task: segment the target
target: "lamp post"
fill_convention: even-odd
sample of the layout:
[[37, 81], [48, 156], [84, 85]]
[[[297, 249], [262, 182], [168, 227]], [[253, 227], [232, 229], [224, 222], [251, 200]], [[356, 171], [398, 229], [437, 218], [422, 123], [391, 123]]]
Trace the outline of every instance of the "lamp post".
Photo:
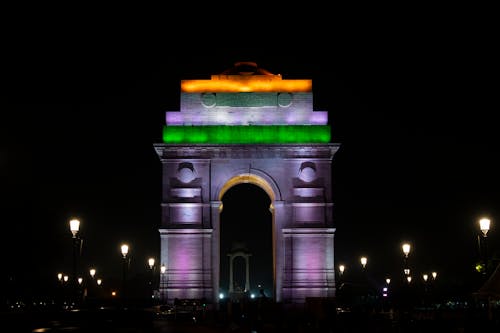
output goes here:
[[487, 234], [490, 228], [490, 219], [486, 218], [481, 218], [479, 221], [479, 226], [482, 234], [478, 234], [478, 243], [480, 255], [483, 266], [482, 270], [481, 271], [482, 274], [487, 274], [488, 269], [488, 265], [487, 260], [488, 262], [487, 253]]
[[404, 274], [407, 278], [409, 276], [410, 272], [409, 266], [408, 263], [408, 256], [410, 252], [411, 248], [411, 245], [408, 243], [403, 243], [402, 245], [402, 249], [404, 256]]
[[153, 281], [154, 277], [155, 259], [151, 257], [151, 258], [148, 259], [148, 263], [150, 270], [150, 278], [149, 282], [150, 288], [150, 295], [149, 299], [150, 299], [155, 296], [154, 295], [153, 290], [154, 290]]
[[70, 230], [72, 234], [73, 244], [73, 265], [71, 281], [71, 285], [73, 293], [73, 297], [74, 297], [73, 301], [76, 302], [78, 298], [78, 287], [77, 281], [78, 269], [78, 265], [79, 257], [81, 253], [81, 239], [79, 236], [80, 220], [74, 218], [69, 221]]
[[121, 247], [120, 246], [123, 261], [122, 265], [123, 265], [122, 269], [123, 269], [122, 291], [122, 296], [124, 300], [127, 296], [126, 291], [126, 286], [127, 274], [129, 263], [129, 259], [128, 255], [129, 251], [129, 248], [128, 244], [122, 244]]
[[92, 267], [89, 270], [89, 275], [90, 273], [91, 280], [88, 284], [88, 288], [87, 290], [89, 299], [90, 298], [95, 297], [96, 293], [95, 282], [96, 269]]
[[166, 265], [164, 263], [162, 266], [161, 264], [160, 271], [161, 275], [160, 276], [161, 281], [160, 284], [160, 291], [161, 293], [160, 298], [160, 302], [163, 303], [161, 304], [166, 303], [166, 288], [167, 286], [165, 282], [165, 277], [167, 269]]

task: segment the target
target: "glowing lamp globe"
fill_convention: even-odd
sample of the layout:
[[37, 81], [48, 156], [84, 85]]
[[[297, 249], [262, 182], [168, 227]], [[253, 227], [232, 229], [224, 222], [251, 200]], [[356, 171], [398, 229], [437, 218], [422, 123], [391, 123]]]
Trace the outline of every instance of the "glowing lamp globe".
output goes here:
[[360, 260], [361, 264], [363, 267], [364, 269], [367, 263], [367, 258], [365, 257], [361, 257]]
[[129, 251], [129, 246], [126, 244], [122, 244], [121, 247], [121, 252], [124, 259], [127, 255]]
[[149, 258], [148, 261], [148, 263], [151, 269], [153, 268], [155, 261], [155, 259], [153, 258]]
[[404, 243], [402, 246], [403, 254], [404, 252], [405, 257], [409, 257], [408, 256], [410, 252], [411, 246], [409, 243]]
[[71, 219], [69, 223], [70, 225], [70, 230], [72, 233], [74, 238], [77, 234], [79, 230], [80, 222], [78, 219]]
[[490, 219], [486, 218], [483, 218], [479, 220], [480, 228], [484, 236], [485, 237], [486, 237], [488, 232], [490, 228]]

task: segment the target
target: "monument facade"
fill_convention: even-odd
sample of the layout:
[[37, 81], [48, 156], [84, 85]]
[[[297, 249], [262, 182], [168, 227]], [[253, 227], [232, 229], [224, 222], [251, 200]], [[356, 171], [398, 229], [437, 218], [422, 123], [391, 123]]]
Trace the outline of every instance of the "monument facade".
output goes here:
[[220, 284], [220, 262], [228, 259], [220, 257], [220, 217], [223, 206], [222, 197], [231, 187], [244, 183], [255, 184], [265, 191], [271, 202], [273, 242], [273, 297], [276, 302], [303, 303], [306, 297], [331, 297], [335, 295], [334, 243], [335, 230], [332, 215], [332, 160], [341, 144], [331, 142], [331, 133], [327, 111], [313, 111], [312, 81], [307, 79], [288, 80], [259, 67], [253, 62], [238, 62], [231, 68], [206, 80], [181, 80], [180, 111], [166, 111], [166, 122], [163, 128], [163, 142], [153, 145], [162, 163], [162, 219], [159, 231], [161, 240], [161, 263], [167, 267], [161, 279], [160, 292], [165, 303], [172, 303], [175, 298], [203, 298], [215, 304], [218, 300]]

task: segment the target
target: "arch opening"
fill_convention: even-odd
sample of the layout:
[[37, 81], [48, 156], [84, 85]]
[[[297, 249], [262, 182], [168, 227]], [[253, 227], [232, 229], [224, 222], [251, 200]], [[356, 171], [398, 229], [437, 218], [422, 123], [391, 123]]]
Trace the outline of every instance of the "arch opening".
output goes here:
[[[242, 179], [248, 180], [249, 178], [235, 177], [225, 185], [220, 197], [223, 207], [220, 213], [220, 277], [219, 286], [220, 290], [229, 295], [230, 283], [230, 254], [248, 254], [249, 280], [249, 289], [245, 292], [259, 294], [259, 286], [263, 287], [266, 295], [273, 295], [274, 289], [274, 268], [273, 255], [274, 251], [273, 236], [273, 215], [271, 207], [272, 199], [268, 192], [271, 188], [266, 184], [265, 189], [261, 184], [247, 181], [241, 182]], [[233, 271], [233, 279], [241, 281], [244, 270]], [[240, 182], [234, 182], [235, 178], [239, 178]], [[234, 261], [241, 263], [240, 258]]]

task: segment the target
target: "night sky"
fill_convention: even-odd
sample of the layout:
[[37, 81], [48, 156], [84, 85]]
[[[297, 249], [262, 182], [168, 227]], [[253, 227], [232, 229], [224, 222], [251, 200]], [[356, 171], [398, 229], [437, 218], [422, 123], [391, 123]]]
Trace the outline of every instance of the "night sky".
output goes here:
[[[0, 250], [2, 274], [24, 279], [56, 279], [56, 272], [71, 270], [71, 236], [67, 222], [72, 216], [82, 219], [83, 265], [95, 265], [104, 278], [121, 276], [119, 244], [123, 241], [129, 242], [133, 273], [144, 274], [149, 256], [158, 257], [161, 192], [161, 165], [152, 145], [160, 142], [165, 112], [179, 110], [180, 79], [206, 79], [233, 66], [236, 61], [254, 61], [263, 68], [287, 78], [313, 79], [314, 110], [328, 111], [333, 141], [342, 144], [332, 163], [336, 261], [357, 268], [361, 254], [368, 256], [368, 266], [380, 280], [400, 269], [402, 261], [401, 243], [406, 240], [413, 244], [410, 261], [417, 271], [437, 270], [442, 277], [454, 283], [471, 273], [478, 254], [476, 240], [478, 219], [485, 214], [493, 220], [488, 241], [490, 253], [500, 250], [500, 162], [497, 114], [498, 56], [487, 20], [478, 25], [461, 19], [424, 16], [391, 20], [369, 20], [353, 15], [353, 20], [325, 22], [318, 32], [294, 30], [289, 34], [262, 31], [234, 38], [224, 34], [199, 36], [136, 25], [121, 29], [119, 24], [74, 32], [60, 27], [32, 26], [5, 37], [3, 52], [0, 127]], [[225, 196], [265, 201], [260, 192], [241, 186]], [[264, 225], [256, 237], [271, 237]]]

